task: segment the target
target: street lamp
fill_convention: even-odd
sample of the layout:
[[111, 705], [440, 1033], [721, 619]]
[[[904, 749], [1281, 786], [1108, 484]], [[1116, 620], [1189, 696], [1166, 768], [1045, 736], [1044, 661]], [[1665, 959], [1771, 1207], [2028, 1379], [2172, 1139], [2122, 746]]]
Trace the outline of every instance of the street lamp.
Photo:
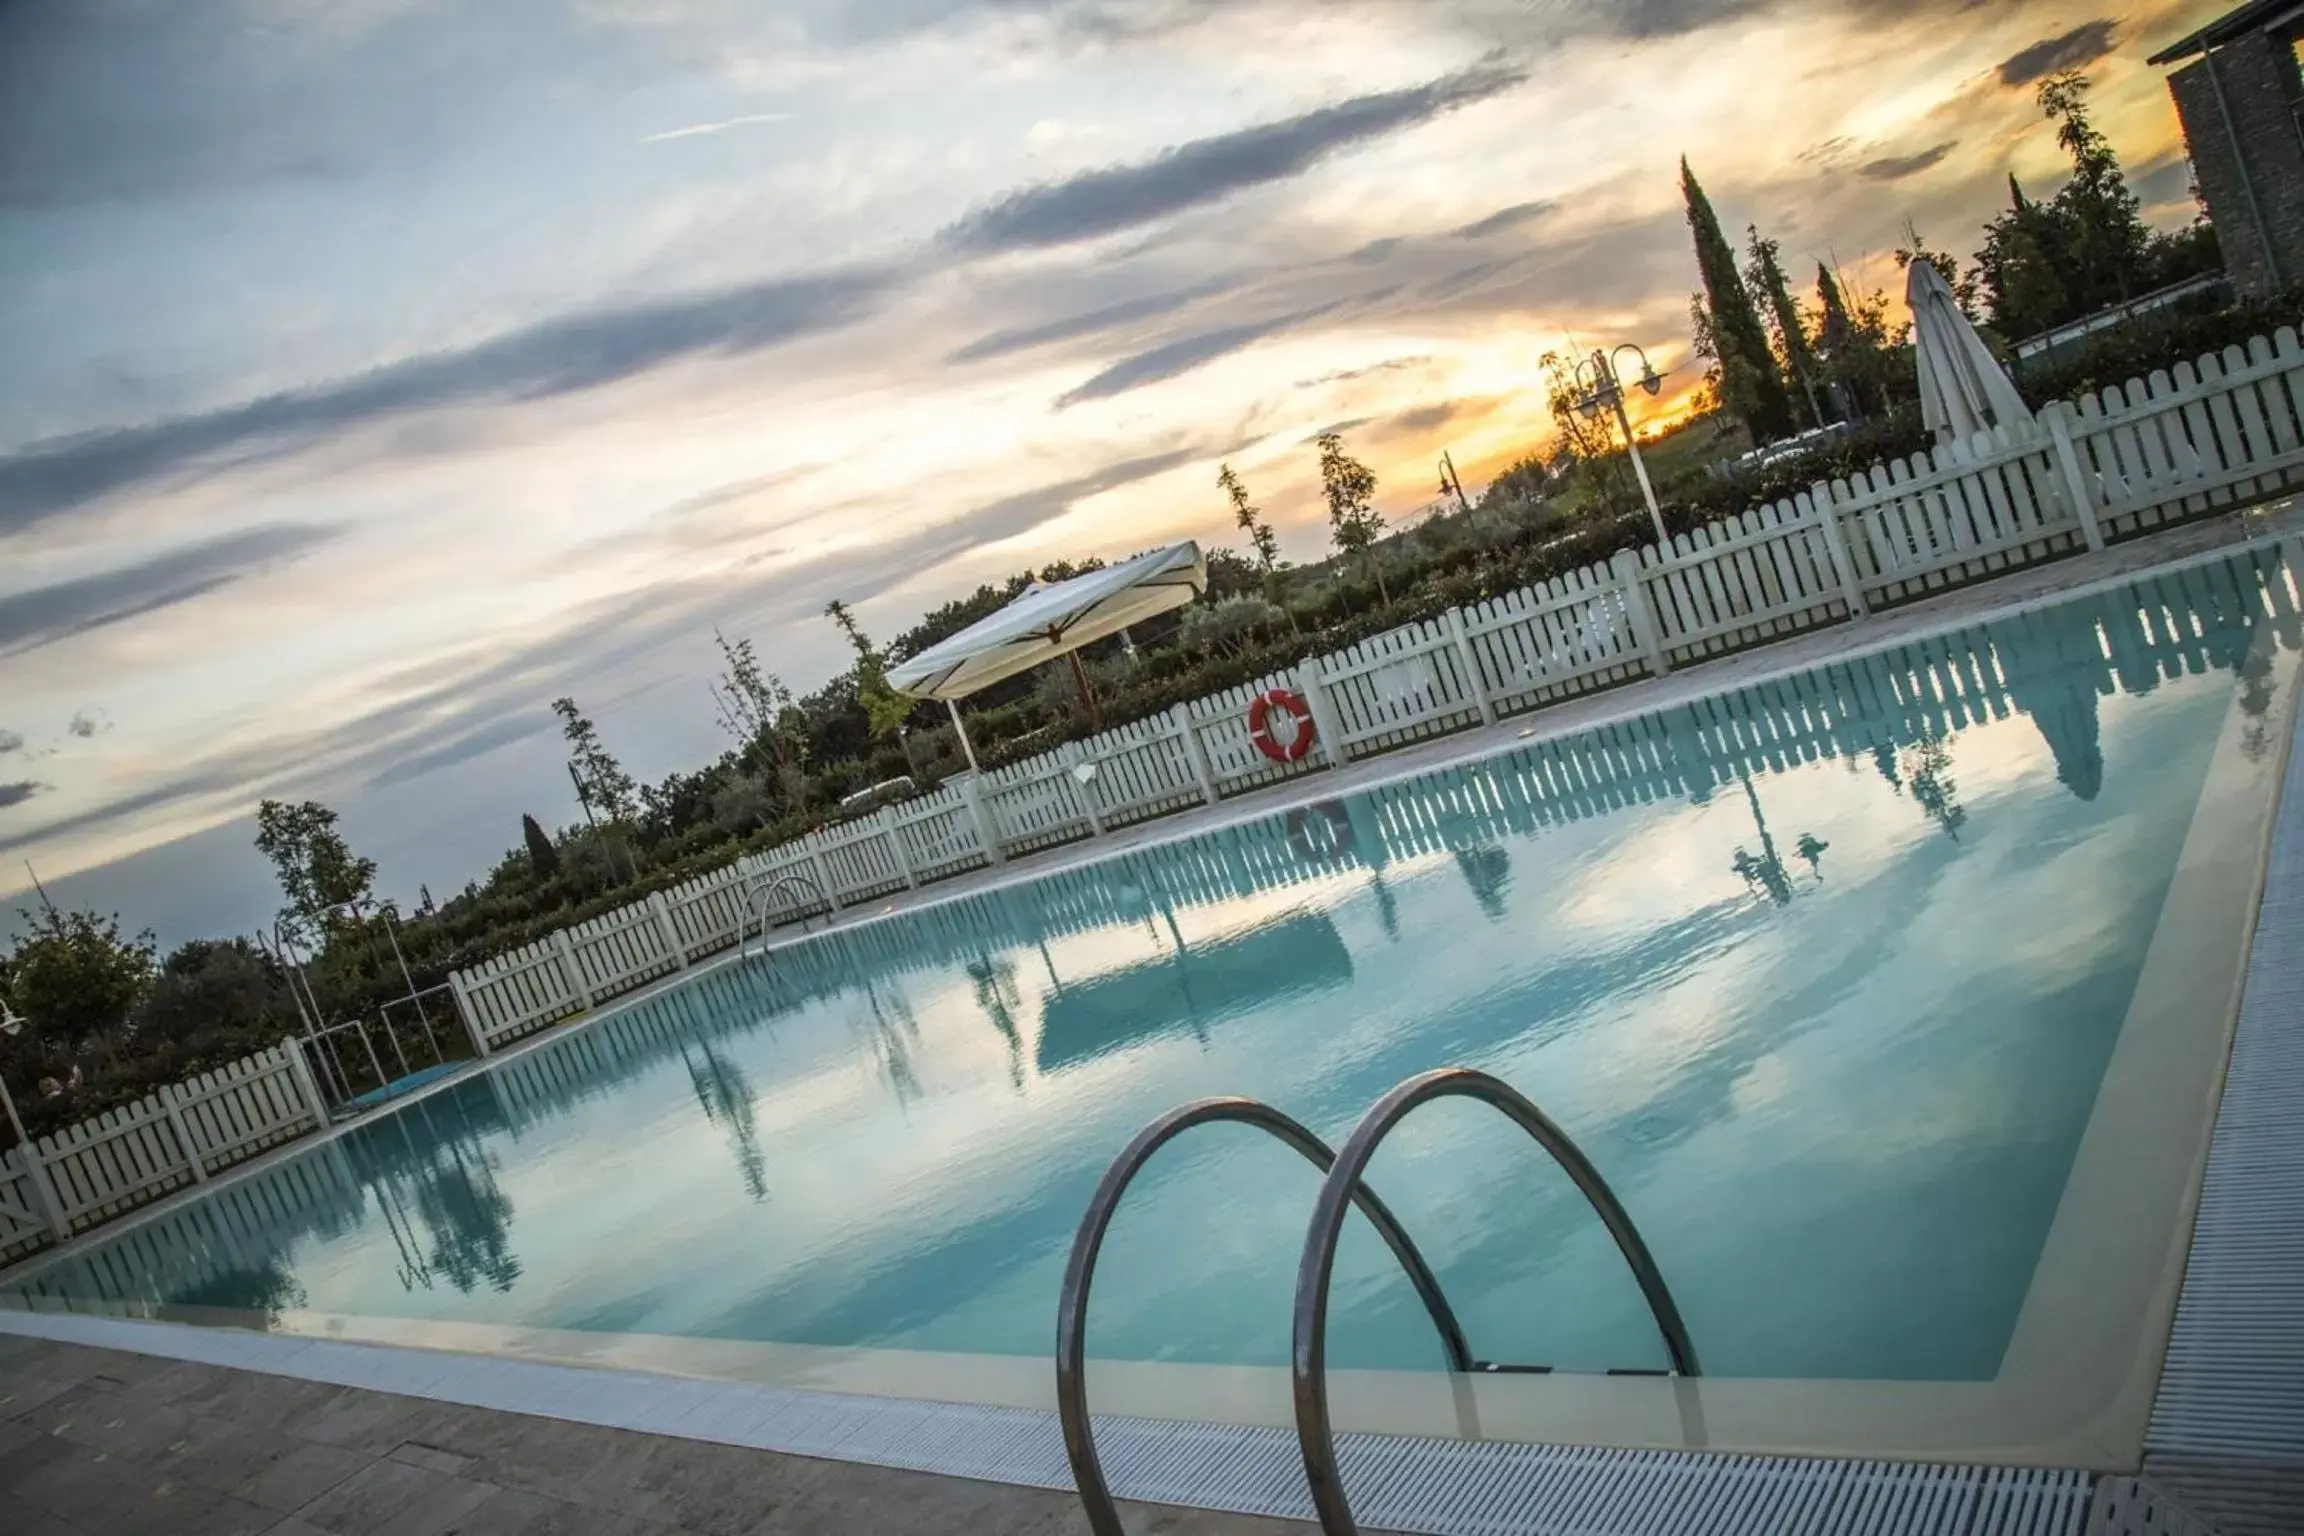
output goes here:
[[1634, 353], [1641, 363], [1641, 375], [1636, 383], [1652, 397], [1659, 395], [1663, 381], [1640, 346], [1626, 342], [1610, 352], [1596, 349], [1589, 360], [1579, 363], [1574, 378], [1585, 391], [1575, 406], [1587, 419], [1595, 419], [1605, 410], [1612, 409], [1623, 431], [1629, 455], [1660, 544], [1668, 543], [1669, 536], [1625, 406], [1625, 392], [1614, 367], [1614, 358], [1627, 351]]

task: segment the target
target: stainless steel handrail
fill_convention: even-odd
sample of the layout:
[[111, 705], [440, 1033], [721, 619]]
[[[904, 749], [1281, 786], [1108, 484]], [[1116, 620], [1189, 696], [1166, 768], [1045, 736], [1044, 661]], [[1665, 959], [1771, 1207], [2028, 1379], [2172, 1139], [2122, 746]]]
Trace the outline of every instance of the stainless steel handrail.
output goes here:
[[1367, 1166], [1384, 1137], [1411, 1111], [1434, 1098], [1470, 1097], [1492, 1105], [1529, 1133], [1560, 1165], [1601, 1218], [1633, 1272], [1662, 1335], [1675, 1374], [1698, 1376], [1698, 1360], [1675, 1302], [1638, 1231], [1609, 1186], [1574, 1142], [1531, 1101], [1497, 1077], [1456, 1067], [1424, 1073], [1394, 1088], [1368, 1111], [1336, 1157], [1319, 1194], [1300, 1265], [1295, 1301], [1292, 1370], [1297, 1430], [1313, 1501], [1325, 1536], [1353, 1536], [1358, 1531], [1338, 1471], [1326, 1384], [1326, 1316], [1332, 1272], [1344, 1224], [1346, 1200], [1354, 1197]]
[[756, 881], [747, 888], [745, 895], [746, 932], [740, 934], [740, 954], [748, 952], [754, 937], [764, 941], [771, 925], [771, 916], [766, 903], [779, 893], [789, 890], [803, 890], [814, 898], [814, 904], [800, 907], [799, 914], [802, 923], [818, 904], [827, 915], [836, 910], [827, 894], [816, 881], [795, 871], [788, 871], [773, 878]]
[[[1103, 1476], [1086, 1399], [1085, 1325], [1090, 1289], [1101, 1244], [1125, 1190], [1150, 1157], [1175, 1136], [1202, 1124], [1228, 1121], [1251, 1125], [1281, 1139], [1330, 1176], [1323, 1190], [1334, 1185], [1335, 1152], [1299, 1122], [1270, 1106], [1246, 1098], [1222, 1097], [1197, 1100], [1155, 1120], [1130, 1141], [1102, 1178], [1078, 1231], [1067, 1266], [1059, 1306], [1056, 1359], [1057, 1406], [1073, 1474], [1094, 1536], [1126, 1536], [1111, 1491]], [[1437, 1327], [1453, 1370], [1468, 1371], [1473, 1364], [1462, 1332], [1431, 1271], [1394, 1216], [1373, 1191], [1355, 1180], [1350, 1199], [1366, 1214], [1402, 1265]]]

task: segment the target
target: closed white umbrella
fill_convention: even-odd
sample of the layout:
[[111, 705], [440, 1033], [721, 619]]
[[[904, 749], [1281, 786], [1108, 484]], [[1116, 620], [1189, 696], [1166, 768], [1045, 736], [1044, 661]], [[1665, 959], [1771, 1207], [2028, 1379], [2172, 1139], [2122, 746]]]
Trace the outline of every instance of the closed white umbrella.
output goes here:
[[2015, 385], [1960, 309], [1941, 272], [1931, 262], [1915, 260], [1909, 267], [1907, 298], [1913, 317], [1923, 421], [1940, 443], [1964, 439], [1995, 427], [2032, 421], [2032, 414]]
[[972, 769], [976, 761], [958, 715], [957, 701], [1016, 674], [1058, 658], [1152, 616], [1188, 605], [1207, 589], [1206, 563], [1196, 543], [1184, 542], [1063, 582], [1034, 586], [999, 612], [888, 669], [888, 683], [904, 695], [947, 702]]

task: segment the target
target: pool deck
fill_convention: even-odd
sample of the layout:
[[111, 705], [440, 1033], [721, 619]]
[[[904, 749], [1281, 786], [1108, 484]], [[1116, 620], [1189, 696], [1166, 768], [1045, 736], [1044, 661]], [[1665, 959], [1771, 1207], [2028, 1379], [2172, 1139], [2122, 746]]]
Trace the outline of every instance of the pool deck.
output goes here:
[[[13, 1536], [600, 1536], [798, 1536], [842, 1531], [900, 1536], [1073, 1536], [1088, 1529], [1077, 1500], [1068, 1494], [734, 1448], [355, 1388], [296, 1381], [192, 1362], [0, 1333], [0, 1528]], [[1294, 1522], [1131, 1505], [1122, 1512], [1132, 1536], [1311, 1536], [1312, 1528]]]
[[[1044, 1413], [681, 1379], [611, 1364], [551, 1364], [87, 1316], [0, 1311], [0, 1527], [30, 1531], [363, 1532], [1085, 1530], [1064, 1467]], [[1346, 1469], [1373, 1522], [1426, 1531], [1899, 1529], [1922, 1533], [2304, 1531], [2304, 1242], [2304, 1008], [2304, 765], [2292, 757], [2244, 1006], [2168, 1363], [2139, 1475], [2095, 1477], [2081, 1470], [1619, 1450], [1366, 1434], [1344, 1436]], [[841, 914], [840, 924], [863, 922], [1615, 720], [2231, 549], [2242, 542], [2304, 533], [2304, 509], [2291, 501], [2039, 567], [1874, 617], [1368, 761]], [[1098, 1416], [1114, 1485], [1140, 1498], [1285, 1515], [1305, 1507], [1292, 1431]], [[233, 1481], [228, 1454], [207, 1472], [202, 1436], [344, 1470], [292, 1511], [262, 1502], [268, 1460]], [[1203, 1515], [1147, 1504], [1130, 1509], [1131, 1531], [1280, 1532], [1310, 1527], [1247, 1515]], [[383, 1426], [332, 1444], [325, 1427], [365, 1405]], [[202, 1523], [158, 1514], [173, 1488], [192, 1488]]]

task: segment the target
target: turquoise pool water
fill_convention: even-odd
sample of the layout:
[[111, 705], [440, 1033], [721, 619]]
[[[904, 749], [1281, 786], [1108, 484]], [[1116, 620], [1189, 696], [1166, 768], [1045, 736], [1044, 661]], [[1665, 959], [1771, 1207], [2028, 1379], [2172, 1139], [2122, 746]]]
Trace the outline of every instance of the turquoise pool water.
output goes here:
[[[1715, 1375], [1983, 1379], [1996, 1373], [2116, 1040], [2218, 737], [2237, 701], [2251, 752], [2269, 752], [2275, 675], [2299, 639], [2286, 580], [2268, 553], [2177, 574], [832, 935], [710, 972], [31, 1277], [36, 1296], [725, 1338], [1047, 1356], [1062, 1264], [1087, 1196], [1112, 1155], [1150, 1117], [1202, 1093], [1261, 1096], [1335, 1140], [1390, 1085], [1437, 1064], [1482, 1066], [1529, 1092], [1587, 1148], [1643, 1229]], [[1662, 1351], [1618, 1259], [1569, 1185], [1502, 1121], [1464, 1103], [1427, 1108], [1380, 1153], [1371, 1177], [1425, 1249], [1482, 1355], [1574, 1367], [1657, 1366]], [[1105, 1251], [1091, 1336], [1098, 1357], [1274, 1364], [1285, 1360], [1289, 1290], [1315, 1177], [1251, 1131], [1219, 1126], [1178, 1143], [1140, 1179]], [[1417, 1368], [1438, 1362], [1427, 1320], [1375, 1239], [1359, 1231], [1339, 1263], [1332, 1360]]]

